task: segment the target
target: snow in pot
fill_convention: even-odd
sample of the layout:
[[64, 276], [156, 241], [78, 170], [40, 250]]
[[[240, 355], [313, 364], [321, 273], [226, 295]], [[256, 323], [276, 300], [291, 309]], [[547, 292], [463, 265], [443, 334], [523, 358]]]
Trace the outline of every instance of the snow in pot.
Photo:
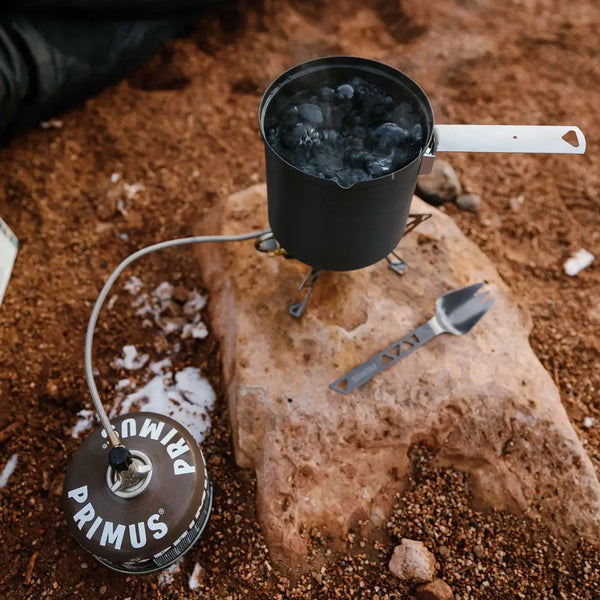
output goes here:
[[280, 101], [269, 113], [266, 125], [267, 141], [278, 155], [305, 173], [335, 181], [343, 187], [389, 174], [401, 168], [417, 157], [422, 147], [424, 126], [421, 113], [412, 105], [380, 85], [360, 77], [353, 77], [349, 81], [307, 89], [298, 89]]

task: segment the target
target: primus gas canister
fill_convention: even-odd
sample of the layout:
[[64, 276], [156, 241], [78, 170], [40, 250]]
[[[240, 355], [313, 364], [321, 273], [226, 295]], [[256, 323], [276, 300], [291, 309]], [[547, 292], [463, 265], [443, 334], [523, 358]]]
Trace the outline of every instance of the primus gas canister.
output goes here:
[[140, 412], [119, 417], [111, 421], [115, 431], [126, 446], [111, 447], [104, 429], [97, 429], [87, 438], [70, 463], [65, 480], [63, 498], [67, 521], [76, 540], [101, 563], [117, 571], [128, 573], [146, 573], [167, 567], [185, 553], [201, 535], [209, 517], [212, 501], [212, 488], [202, 453], [196, 441], [185, 428], [169, 417], [149, 412]]

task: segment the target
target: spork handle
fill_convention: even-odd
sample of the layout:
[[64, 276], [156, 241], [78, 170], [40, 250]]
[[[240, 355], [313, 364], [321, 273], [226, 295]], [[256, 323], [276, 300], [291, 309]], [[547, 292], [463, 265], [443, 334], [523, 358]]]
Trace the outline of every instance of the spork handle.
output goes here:
[[434, 330], [432, 326], [432, 319], [419, 327], [409, 334], [393, 343], [331, 384], [330, 389], [343, 394], [348, 394], [371, 379], [379, 373], [393, 365], [440, 333], [439, 329]]

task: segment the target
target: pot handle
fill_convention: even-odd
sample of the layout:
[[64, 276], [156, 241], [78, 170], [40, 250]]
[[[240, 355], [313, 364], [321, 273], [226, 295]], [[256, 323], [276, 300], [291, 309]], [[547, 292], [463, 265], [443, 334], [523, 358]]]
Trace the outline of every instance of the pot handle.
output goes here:
[[578, 127], [572, 126], [465, 125], [443, 124], [434, 127], [437, 144], [435, 150], [441, 152], [483, 152], [506, 153], [545, 153], [568, 154], [585, 154], [586, 142], [584, 135]]

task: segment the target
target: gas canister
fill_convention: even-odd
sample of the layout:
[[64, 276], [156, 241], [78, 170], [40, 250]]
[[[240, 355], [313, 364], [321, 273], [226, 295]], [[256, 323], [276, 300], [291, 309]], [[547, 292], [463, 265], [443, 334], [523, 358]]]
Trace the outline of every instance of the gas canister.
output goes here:
[[212, 503], [212, 487], [201, 450], [192, 435], [181, 425], [169, 417], [149, 412], [139, 412], [115, 418], [110, 422], [121, 440], [127, 444], [126, 472], [110, 453], [115, 454], [104, 429], [98, 428], [87, 438], [71, 461], [66, 475], [63, 496], [64, 508], [69, 526], [78, 543], [103, 564], [117, 571], [141, 574], [165, 568], [184, 554], [200, 536], [208, 520]]

